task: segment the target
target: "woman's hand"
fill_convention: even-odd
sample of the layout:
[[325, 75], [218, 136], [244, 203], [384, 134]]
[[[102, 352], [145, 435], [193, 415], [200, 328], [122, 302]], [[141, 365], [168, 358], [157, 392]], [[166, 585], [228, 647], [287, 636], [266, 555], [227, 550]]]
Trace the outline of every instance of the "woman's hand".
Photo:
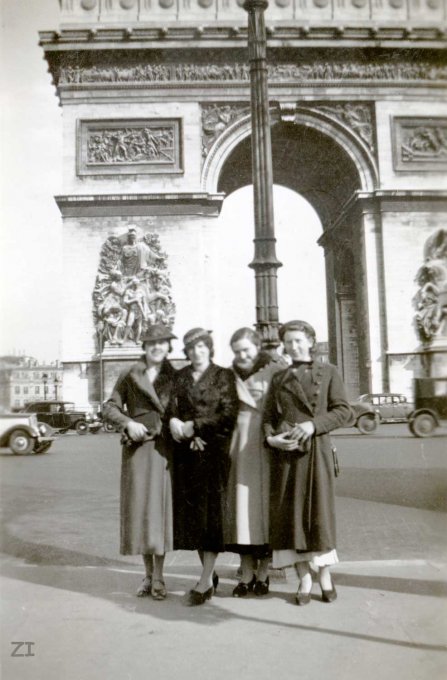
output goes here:
[[292, 451], [297, 449], [298, 447], [297, 441], [294, 439], [290, 439], [288, 433], [280, 433], [280, 434], [268, 436], [266, 439], [267, 442], [270, 447], [286, 451]]
[[170, 431], [173, 438], [177, 442], [181, 442], [184, 437], [184, 422], [177, 418], [171, 418], [169, 424]]
[[194, 422], [192, 421], [187, 421], [183, 423], [182, 432], [183, 430], [183, 436], [185, 439], [189, 439], [193, 437], [194, 433]]
[[304, 445], [311, 438], [315, 431], [315, 427], [313, 421], [306, 421], [295, 425], [291, 432], [288, 435], [296, 441], [297, 441], [298, 445]]
[[144, 440], [148, 436], [148, 431], [144, 424], [133, 421], [127, 422], [127, 424], [125, 429], [129, 438], [135, 442], [139, 442]]

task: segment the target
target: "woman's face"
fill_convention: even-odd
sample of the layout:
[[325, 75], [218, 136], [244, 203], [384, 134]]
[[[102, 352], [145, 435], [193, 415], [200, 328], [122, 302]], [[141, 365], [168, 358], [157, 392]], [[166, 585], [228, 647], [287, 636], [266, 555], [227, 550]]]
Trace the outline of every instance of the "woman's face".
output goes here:
[[169, 351], [169, 341], [165, 340], [155, 340], [157, 341], [145, 342], [144, 345], [144, 349], [147, 363], [153, 365], [160, 364], [166, 357]]
[[210, 360], [210, 350], [204, 341], [200, 340], [187, 350], [187, 355], [193, 366], [196, 367], [204, 366], [208, 364]]
[[313, 347], [313, 342], [303, 331], [291, 330], [285, 333], [283, 340], [284, 349], [287, 354], [291, 357], [293, 361], [308, 361], [312, 358], [310, 352]]
[[247, 338], [243, 338], [233, 343], [231, 347], [234, 354], [234, 359], [235, 363], [238, 367], [249, 371], [253, 366], [258, 355], [259, 351], [258, 347]]

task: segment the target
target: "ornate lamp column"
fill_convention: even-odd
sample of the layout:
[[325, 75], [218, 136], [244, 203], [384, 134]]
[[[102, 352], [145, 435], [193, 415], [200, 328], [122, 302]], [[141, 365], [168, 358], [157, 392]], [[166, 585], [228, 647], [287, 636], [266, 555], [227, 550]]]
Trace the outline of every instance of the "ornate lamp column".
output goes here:
[[248, 42], [250, 69], [251, 93], [252, 157], [252, 167], [254, 191], [255, 231], [255, 256], [249, 266], [255, 270], [256, 292], [256, 308], [257, 328], [263, 339], [264, 346], [268, 349], [273, 349], [279, 345], [278, 328], [277, 270], [281, 265], [276, 257], [275, 246], [273, 206], [273, 180], [269, 105], [267, 81], [266, 37], [264, 13], [268, 5], [267, 0], [245, 0], [243, 7], [248, 12]]

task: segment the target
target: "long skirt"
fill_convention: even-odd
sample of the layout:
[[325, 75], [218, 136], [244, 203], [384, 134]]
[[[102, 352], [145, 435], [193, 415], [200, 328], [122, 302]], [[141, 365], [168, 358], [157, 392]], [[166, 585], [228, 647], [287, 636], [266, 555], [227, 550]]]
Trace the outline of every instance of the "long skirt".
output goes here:
[[121, 474], [121, 541], [120, 552], [125, 555], [136, 554], [152, 554], [161, 555], [173, 549], [173, 525], [171, 463], [169, 452], [161, 439], [145, 442], [136, 447], [123, 447]]

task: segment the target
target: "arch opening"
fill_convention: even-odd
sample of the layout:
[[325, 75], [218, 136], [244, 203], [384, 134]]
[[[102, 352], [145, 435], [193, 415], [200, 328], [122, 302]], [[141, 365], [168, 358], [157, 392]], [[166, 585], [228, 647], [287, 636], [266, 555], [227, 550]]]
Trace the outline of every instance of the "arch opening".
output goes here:
[[[330, 360], [338, 365], [343, 374], [350, 396], [357, 396], [360, 392], [359, 356], [365, 357], [365, 348], [359, 348], [362, 336], [360, 310], [363, 304], [356, 286], [360, 258], [351, 256], [355, 249], [352, 242], [354, 224], [347, 225], [340, 241], [321, 248], [317, 243], [319, 236], [337, 220], [343, 207], [356, 191], [362, 189], [361, 171], [349, 153], [334, 139], [311, 126], [280, 122], [272, 126], [272, 155], [274, 188], [275, 234], [277, 241], [277, 255], [284, 266], [278, 270], [278, 290], [279, 318], [283, 321], [289, 318], [305, 318], [316, 326], [319, 340], [328, 340]], [[242, 139], [231, 151], [223, 162], [218, 180], [218, 190], [225, 193], [224, 214], [242, 188], [252, 193], [251, 156], [251, 136]], [[231, 228], [223, 237], [247, 250], [244, 262], [239, 261], [239, 267], [244, 269], [244, 285], [239, 288], [238, 304], [250, 309], [252, 319], [255, 309], [253, 272], [247, 267], [252, 258], [254, 229], [252, 216], [249, 229], [238, 227], [239, 214], [235, 211]], [[242, 290], [251, 291], [242, 303]], [[321, 271], [319, 279], [311, 279], [315, 271]], [[305, 218], [304, 204], [310, 210]], [[327, 320], [323, 327], [322, 316]]]

